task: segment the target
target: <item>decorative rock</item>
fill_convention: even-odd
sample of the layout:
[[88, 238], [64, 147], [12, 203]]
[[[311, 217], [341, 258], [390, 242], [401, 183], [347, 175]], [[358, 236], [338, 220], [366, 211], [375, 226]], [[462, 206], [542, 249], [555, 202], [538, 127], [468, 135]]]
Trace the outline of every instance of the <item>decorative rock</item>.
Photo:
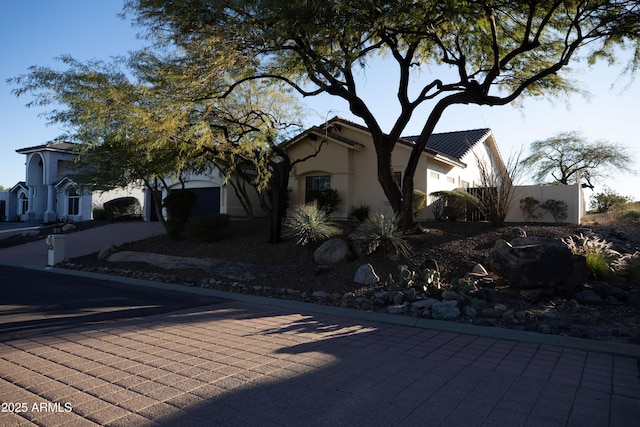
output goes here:
[[376, 274], [371, 264], [367, 263], [359, 266], [355, 274], [353, 281], [355, 283], [365, 285], [371, 285], [379, 283], [380, 279]]
[[474, 266], [471, 273], [472, 274], [476, 276], [487, 276], [488, 274], [487, 270], [486, 270], [482, 264], [477, 263]]
[[463, 314], [468, 318], [475, 318], [477, 315], [477, 310], [473, 307], [469, 305], [468, 305], [463, 308]]
[[401, 305], [404, 301], [404, 293], [402, 292], [397, 292], [393, 298], [393, 301], [395, 305]]
[[402, 304], [400, 305], [392, 305], [387, 307], [387, 312], [391, 314], [400, 314], [405, 313], [409, 311], [409, 304]]
[[462, 298], [457, 292], [449, 290], [444, 290], [441, 295], [441, 296], [444, 301], [458, 301], [462, 299]]
[[434, 303], [440, 302], [436, 299], [432, 298], [429, 298], [425, 300], [419, 300], [412, 303], [412, 307], [415, 307], [419, 309], [430, 309]]
[[117, 248], [113, 245], [111, 245], [111, 244], [107, 246], [102, 248], [99, 252], [97, 258], [98, 260], [103, 261], [110, 257], [113, 254], [117, 252]]
[[585, 304], [601, 304], [603, 301], [601, 297], [593, 290], [585, 290], [575, 295], [575, 299], [579, 302]]
[[62, 227], [62, 231], [64, 232], [68, 232], [77, 228], [74, 224], [72, 224], [68, 223], [70, 224], [66, 224]]
[[311, 296], [314, 298], [325, 300], [326, 299], [330, 296], [329, 295], [327, 292], [323, 291], [314, 291]]
[[522, 238], [518, 239], [520, 246], [514, 246], [503, 240], [498, 240], [495, 245], [490, 251], [490, 267], [492, 271], [504, 277], [512, 287], [520, 289], [528, 289], [540, 287], [554, 289], [558, 291], [569, 291], [574, 289], [582, 283], [587, 281], [588, 277], [585, 257], [573, 255], [565, 245], [554, 240], [543, 239]]
[[457, 317], [460, 315], [460, 311], [457, 306], [457, 301], [444, 301], [440, 302], [437, 302], [432, 305], [431, 310], [432, 317], [435, 319], [452, 319]]
[[317, 264], [334, 264], [346, 260], [350, 252], [349, 246], [343, 239], [331, 239], [319, 246], [314, 253], [314, 259]]
[[526, 231], [523, 228], [519, 227], [513, 227], [511, 231], [513, 237], [518, 238], [523, 238], [527, 237]]

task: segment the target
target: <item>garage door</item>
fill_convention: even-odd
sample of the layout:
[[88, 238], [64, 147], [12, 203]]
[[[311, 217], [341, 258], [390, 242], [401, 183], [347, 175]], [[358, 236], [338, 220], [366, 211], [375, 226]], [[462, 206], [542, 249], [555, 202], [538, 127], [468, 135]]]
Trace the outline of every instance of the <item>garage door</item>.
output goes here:
[[191, 214], [192, 217], [204, 216], [218, 214], [220, 213], [220, 187], [210, 187], [206, 188], [202, 188], [188, 189], [191, 191], [197, 196], [196, 202]]

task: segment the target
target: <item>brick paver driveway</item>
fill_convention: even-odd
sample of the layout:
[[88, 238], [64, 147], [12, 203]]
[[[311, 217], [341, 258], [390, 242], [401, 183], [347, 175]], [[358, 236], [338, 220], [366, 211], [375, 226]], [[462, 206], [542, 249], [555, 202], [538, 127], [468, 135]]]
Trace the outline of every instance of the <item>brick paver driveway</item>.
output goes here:
[[640, 383], [636, 358], [587, 351], [349, 319], [326, 314], [304, 314], [293, 309], [243, 302], [228, 303], [80, 328], [0, 343], [0, 394], [3, 402], [0, 425], [119, 425], [126, 426], [169, 425], [208, 426], [212, 425], [309, 426], [361, 425], [438, 426], [636, 426], [640, 417]]

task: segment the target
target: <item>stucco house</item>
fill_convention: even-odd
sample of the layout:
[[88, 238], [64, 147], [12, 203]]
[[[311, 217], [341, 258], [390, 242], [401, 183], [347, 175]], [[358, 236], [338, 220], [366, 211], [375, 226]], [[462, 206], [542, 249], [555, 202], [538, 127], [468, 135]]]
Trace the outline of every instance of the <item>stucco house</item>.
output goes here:
[[[391, 208], [377, 179], [377, 159], [372, 137], [366, 127], [338, 117], [334, 117], [322, 125], [311, 127], [283, 145], [292, 160], [304, 158], [318, 151], [317, 155], [295, 165], [290, 175], [291, 205], [307, 203], [313, 190], [331, 188], [337, 190], [341, 201], [335, 216], [339, 218], [347, 218], [355, 205], [367, 204], [371, 212], [392, 213]], [[414, 176], [414, 188], [428, 194], [427, 208], [418, 214], [417, 220], [434, 219], [431, 192], [481, 187], [479, 164], [490, 165], [491, 170], [505, 170], [505, 165], [492, 130], [485, 128], [432, 134], [422, 154]], [[510, 222], [524, 222], [524, 216], [519, 207], [519, 200], [527, 196], [536, 197], [542, 202], [550, 198], [567, 201], [568, 207], [567, 222], [579, 223], [584, 213], [584, 199], [581, 186], [577, 184], [566, 186], [516, 186], [512, 202], [506, 220]], [[404, 170], [417, 136], [406, 136], [399, 140], [392, 154], [392, 166], [395, 177], [401, 183], [404, 178]], [[553, 222], [552, 218], [548, 215], [539, 217], [538, 221]]]
[[[125, 188], [120, 188], [107, 191], [91, 191], [74, 181], [72, 165], [77, 155], [77, 144], [66, 142], [50, 142], [46, 144], [15, 150], [26, 157], [25, 181], [19, 182], [10, 189], [0, 192], [0, 220], [11, 221], [31, 221], [49, 223], [65, 219], [75, 222], [92, 219], [93, 207], [100, 207], [107, 201], [122, 197], [136, 197], [141, 204], [143, 219], [149, 221], [157, 220], [150, 193], [141, 185], [133, 183]], [[217, 169], [213, 168], [209, 173], [185, 175], [182, 180], [166, 178], [168, 189], [188, 188], [198, 196], [193, 216], [225, 213], [235, 216], [244, 216], [244, 211], [238, 198], [233, 191], [229, 191], [222, 175]], [[255, 190], [251, 195], [255, 204], [259, 203]], [[162, 188], [162, 197], [166, 196], [167, 188]]]
[[[337, 217], [346, 218], [354, 206], [364, 203], [368, 205], [372, 212], [391, 212], [391, 208], [377, 179], [376, 154], [371, 135], [367, 127], [336, 117], [321, 125], [312, 127], [283, 145], [292, 160], [305, 157], [313, 153], [323, 144], [317, 155], [295, 166], [290, 176], [290, 185], [292, 189], [292, 204], [309, 202], [309, 195], [314, 189], [332, 188], [338, 191], [341, 201], [336, 213]], [[434, 134], [430, 139], [420, 159], [414, 178], [414, 188], [428, 194], [438, 191], [474, 187], [479, 184], [478, 160], [491, 163], [493, 168], [505, 168], [493, 134], [489, 128]], [[400, 139], [392, 154], [392, 165], [395, 177], [401, 183], [404, 178], [404, 170], [417, 137], [409, 136]], [[425, 209], [417, 218], [421, 220], [434, 218], [431, 209]]]

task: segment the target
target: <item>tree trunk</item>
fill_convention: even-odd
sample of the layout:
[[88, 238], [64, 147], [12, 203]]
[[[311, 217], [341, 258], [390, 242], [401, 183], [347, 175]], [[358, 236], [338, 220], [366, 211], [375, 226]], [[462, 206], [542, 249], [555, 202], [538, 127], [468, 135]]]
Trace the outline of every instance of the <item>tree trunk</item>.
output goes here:
[[266, 208], [269, 220], [269, 231], [270, 229], [268, 243], [279, 243], [281, 239], [283, 221], [286, 215], [289, 175], [291, 168], [291, 162], [288, 156], [283, 152], [279, 152], [279, 157], [278, 161], [270, 161], [269, 166], [271, 177], [270, 181], [271, 195], [270, 206]]

